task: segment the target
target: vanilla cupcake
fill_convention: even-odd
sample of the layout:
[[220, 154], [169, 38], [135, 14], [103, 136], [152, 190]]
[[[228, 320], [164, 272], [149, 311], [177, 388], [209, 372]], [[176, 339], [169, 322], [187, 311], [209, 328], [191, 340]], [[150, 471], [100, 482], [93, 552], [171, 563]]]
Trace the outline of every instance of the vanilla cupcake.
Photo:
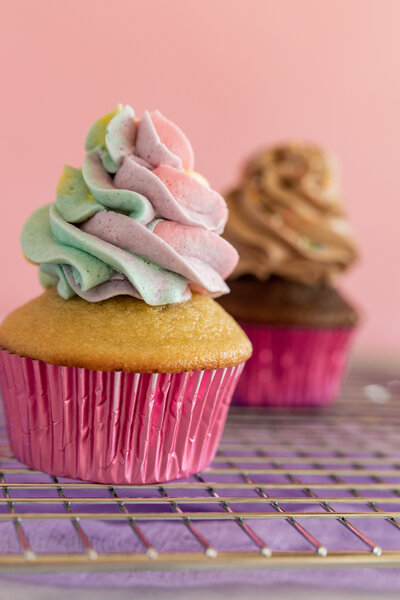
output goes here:
[[10, 314], [0, 326], [0, 379], [11, 446], [16, 457], [33, 468], [61, 476], [112, 484], [160, 482], [192, 475], [207, 466], [215, 454], [234, 387], [252, 348], [246, 336], [230, 316], [212, 299], [230, 291], [224, 281], [237, 264], [237, 252], [221, 236], [228, 215], [225, 201], [193, 169], [193, 153], [190, 143], [179, 128], [156, 111], [137, 119], [131, 106], [121, 106], [96, 122], [86, 138], [86, 156], [81, 170], [66, 166], [60, 179], [55, 202], [36, 210], [25, 224], [20, 241], [26, 258], [40, 266], [40, 278], [46, 292]]
[[252, 341], [254, 351], [235, 395], [235, 403], [255, 405], [320, 405], [329, 402], [337, 395], [358, 317], [357, 311], [336, 288], [337, 278], [352, 265], [357, 255], [349, 224], [343, 211], [335, 161], [332, 157], [318, 147], [300, 142], [268, 148], [254, 155], [246, 164], [239, 185], [227, 195], [229, 218], [224, 237], [238, 249], [241, 258], [230, 279], [231, 295], [220, 299], [221, 305], [238, 320]]

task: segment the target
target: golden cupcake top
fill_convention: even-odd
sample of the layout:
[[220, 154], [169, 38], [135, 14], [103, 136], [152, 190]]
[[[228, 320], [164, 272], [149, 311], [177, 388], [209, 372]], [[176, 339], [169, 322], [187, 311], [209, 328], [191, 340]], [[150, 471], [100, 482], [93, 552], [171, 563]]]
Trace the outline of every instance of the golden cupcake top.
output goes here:
[[298, 142], [267, 148], [254, 155], [246, 164], [237, 187], [227, 194], [229, 218], [224, 237], [239, 250], [240, 260], [232, 279], [248, 273], [262, 280], [267, 280], [273, 274], [289, 279], [311, 284], [332, 280], [351, 265], [357, 256], [349, 222], [344, 213], [337, 169], [334, 158], [328, 153], [314, 145]]
[[251, 356], [251, 343], [236, 322], [214, 301], [206, 295], [194, 293], [188, 302], [157, 306], [151, 306], [137, 299], [123, 295], [94, 303], [89, 303], [77, 295], [66, 302], [53, 287], [43, 294], [12, 312], [0, 325], [0, 347], [22, 356], [26, 356], [52, 364], [106, 371], [121, 371], [141, 373], [169, 373], [229, 367], [242, 363]]

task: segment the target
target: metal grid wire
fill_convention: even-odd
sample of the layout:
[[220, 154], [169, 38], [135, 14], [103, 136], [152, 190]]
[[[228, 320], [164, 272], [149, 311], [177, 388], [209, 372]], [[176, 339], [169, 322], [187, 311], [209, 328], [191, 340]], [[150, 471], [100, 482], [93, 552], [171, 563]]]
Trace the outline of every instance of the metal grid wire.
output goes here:
[[[400, 375], [380, 370], [375, 372], [359, 369], [351, 371], [338, 402], [328, 409], [287, 411], [232, 409], [216, 459], [208, 470], [187, 480], [156, 485], [136, 486], [108, 486], [61, 479], [29, 470], [14, 459], [9, 451], [3, 417], [0, 413], [0, 571], [128, 570], [229, 569], [253, 569], [311, 567], [400, 566]], [[101, 545], [97, 534], [102, 530]]]

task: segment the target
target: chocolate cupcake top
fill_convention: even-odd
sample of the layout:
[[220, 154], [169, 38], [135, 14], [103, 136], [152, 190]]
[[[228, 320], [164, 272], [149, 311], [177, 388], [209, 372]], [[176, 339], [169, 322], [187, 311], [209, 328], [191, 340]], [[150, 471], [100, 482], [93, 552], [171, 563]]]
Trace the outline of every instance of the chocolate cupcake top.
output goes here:
[[239, 263], [232, 276], [236, 278], [245, 274], [253, 275], [263, 282], [273, 275], [309, 284], [329, 282], [351, 265], [357, 256], [350, 227], [343, 211], [336, 167], [333, 157], [316, 146], [303, 143], [292, 143], [266, 149], [254, 155], [245, 166], [239, 185], [227, 195], [229, 218], [224, 237], [238, 249], [240, 257]]

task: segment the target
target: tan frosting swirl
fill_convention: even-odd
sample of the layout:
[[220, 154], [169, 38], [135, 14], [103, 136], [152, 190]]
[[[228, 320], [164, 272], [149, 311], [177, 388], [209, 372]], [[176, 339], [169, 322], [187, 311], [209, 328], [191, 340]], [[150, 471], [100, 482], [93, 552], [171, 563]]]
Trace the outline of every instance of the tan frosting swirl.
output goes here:
[[265, 149], [252, 157], [246, 165], [239, 185], [227, 195], [229, 218], [224, 237], [239, 250], [240, 261], [231, 279], [250, 273], [261, 280], [267, 280], [272, 274], [311, 284], [332, 280], [336, 275], [349, 267], [356, 257], [356, 251], [352, 239], [350, 226], [343, 212], [337, 174], [333, 158], [318, 147], [301, 143], [292, 143]]

